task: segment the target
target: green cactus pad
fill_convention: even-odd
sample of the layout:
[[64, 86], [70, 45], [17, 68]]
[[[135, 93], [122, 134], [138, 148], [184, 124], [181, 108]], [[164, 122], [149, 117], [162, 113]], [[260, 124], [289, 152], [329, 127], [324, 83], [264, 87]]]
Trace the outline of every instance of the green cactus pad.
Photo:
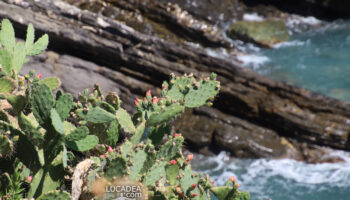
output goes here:
[[46, 33], [45, 35], [44, 35], [37, 40], [31, 47], [28, 52], [27, 55], [31, 56], [40, 54], [41, 53], [46, 49], [49, 41], [48, 36]]
[[7, 99], [8, 102], [12, 105], [13, 109], [13, 110], [15, 113], [15, 115], [18, 115], [24, 108], [27, 102], [26, 103], [26, 98], [24, 96], [20, 95], [10, 95]]
[[166, 173], [165, 171], [165, 167], [166, 163], [164, 162], [159, 162], [152, 166], [152, 167], [149, 171], [145, 176], [143, 182], [144, 185], [149, 186], [155, 184], [155, 182], [159, 180], [160, 178], [165, 177]]
[[50, 112], [51, 123], [54, 128], [59, 134], [64, 135], [65, 133], [64, 134], [64, 129], [62, 121], [59, 114], [57, 113], [56, 109], [52, 108]]
[[130, 176], [129, 176], [131, 180], [139, 181], [139, 180], [141, 177], [140, 171], [142, 170], [144, 163], [145, 162], [147, 157], [147, 153], [143, 150], [140, 150], [135, 153], [136, 154], [132, 157], [131, 161], [133, 165], [131, 166], [130, 171]]
[[117, 142], [118, 142], [119, 136], [119, 124], [115, 120], [111, 122], [106, 132], [106, 136], [105, 143], [110, 146], [115, 147]]
[[156, 146], [160, 143], [163, 138], [165, 134], [170, 134], [171, 130], [171, 127], [165, 124], [164, 124], [157, 127], [152, 127], [152, 129], [150, 131], [150, 137], [148, 137], [152, 140], [152, 144]]
[[160, 160], [171, 161], [169, 160], [173, 159], [180, 150], [184, 141], [184, 138], [180, 136], [177, 137], [172, 139], [166, 142], [160, 149], [157, 155], [157, 159]]
[[168, 121], [174, 118], [180, 114], [184, 112], [184, 106], [181, 105], [177, 103], [176, 103], [169, 106], [166, 106], [164, 109], [157, 112], [152, 113], [152, 114], [147, 121], [146, 125], [149, 126], [154, 126]]
[[60, 96], [59, 96], [56, 102], [56, 106], [55, 106], [58, 113], [59, 114], [62, 121], [66, 119], [69, 115], [71, 108], [72, 110], [73, 102], [73, 96], [70, 94], [64, 94]]
[[130, 140], [132, 144], [139, 144], [143, 135], [145, 131], [145, 123], [141, 123], [136, 129], [135, 133], [131, 138]]
[[27, 28], [26, 41], [25, 40], [26, 53], [29, 53], [30, 49], [34, 43], [35, 36], [34, 32], [34, 28], [32, 24], [30, 23]]
[[185, 76], [184, 77], [180, 77], [174, 78], [170, 81], [170, 86], [167, 92], [168, 99], [169, 98], [175, 100], [179, 100], [183, 99], [185, 95], [188, 90], [187, 86], [192, 84], [195, 80], [193, 77], [189, 77]]
[[134, 133], [136, 129], [131, 119], [129, 114], [124, 109], [120, 108], [119, 108], [116, 113], [116, 117], [120, 125], [124, 132], [129, 133]]
[[218, 91], [219, 82], [218, 82], [214, 80], [203, 80], [199, 82], [199, 86], [198, 88], [194, 87], [193, 86], [185, 96], [185, 106], [189, 108], [193, 108], [198, 107], [205, 105], [209, 100], [214, 98], [217, 94], [219, 90]]
[[231, 187], [224, 186], [221, 186], [217, 187], [212, 187], [211, 190], [212, 192], [218, 200], [249, 200], [250, 198], [250, 196], [248, 192], [241, 192]]
[[71, 132], [68, 136], [65, 137], [66, 141], [76, 141], [84, 139], [89, 134], [89, 130], [86, 126], [82, 126], [75, 129], [75, 130]]
[[41, 133], [39, 131], [33, 124], [27, 116], [26, 116], [21, 112], [18, 118], [18, 124], [22, 131], [26, 133], [26, 135], [31, 142], [35, 145], [41, 147], [39, 146], [43, 143], [44, 135]]
[[43, 84], [37, 84], [33, 85], [32, 97], [30, 101], [31, 107], [34, 115], [39, 124], [44, 127], [47, 128], [49, 123], [50, 123], [50, 112], [53, 107], [55, 103], [54, 98], [50, 89], [47, 85]]
[[98, 143], [99, 141], [98, 137], [94, 135], [89, 135], [84, 138], [80, 140], [74, 141], [67, 141], [66, 143], [67, 147], [73, 150], [82, 152], [87, 151], [94, 148]]
[[13, 51], [15, 47], [15, 36], [14, 29], [11, 23], [8, 19], [3, 19], [1, 23], [0, 39], [1, 45], [2, 43], [3, 48]]
[[0, 136], [0, 158], [1, 158], [10, 154], [13, 150], [13, 144], [9, 139], [8, 137], [1, 135]]
[[122, 156], [125, 157], [131, 152], [133, 146], [131, 142], [129, 141], [124, 142], [121, 146], [121, 148]]
[[181, 170], [180, 173], [184, 175], [183, 176], [180, 180], [181, 189], [186, 193], [190, 188], [192, 184], [194, 184], [198, 183], [199, 179], [199, 177], [193, 177], [193, 172], [190, 166], [187, 165], [184, 170]]
[[120, 101], [119, 97], [116, 93], [112, 92], [110, 92], [106, 97], [105, 99], [107, 103], [108, 103], [114, 107], [116, 111], [117, 110], [120, 108]]
[[71, 198], [70, 194], [64, 191], [51, 191], [49, 192], [48, 192], [40, 196], [37, 200], [54, 200], [52, 199], [59, 200], [70, 200]]
[[27, 198], [31, 199], [32, 197], [36, 198], [50, 191], [56, 190], [61, 184], [63, 179], [59, 179], [64, 176], [64, 169], [62, 163], [62, 153], [61, 153], [54, 158], [50, 165], [46, 165], [45, 167], [40, 168], [40, 169], [33, 177], [27, 197]]
[[8, 77], [2, 77], [4, 78], [0, 78], [0, 93], [8, 94], [9, 93], [13, 92], [16, 88], [16, 84], [14, 80]]
[[174, 186], [175, 185], [178, 183], [177, 178], [179, 174], [179, 165], [177, 164], [175, 165], [168, 165], [166, 168], [166, 173], [167, 179], [169, 184]]
[[26, 55], [25, 44], [21, 42], [20, 42], [16, 44], [15, 47], [13, 54], [13, 56], [14, 54], [12, 63], [13, 65], [13, 70], [18, 74], [21, 69], [23, 64], [24, 64], [26, 59]]
[[76, 129], [75, 125], [67, 121], [63, 121], [63, 124], [65, 132], [65, 136], [67, 136]]
[[4, 49], [0, 49], [0, 63], [2, 67], [2, 71], [5, 73], [2, 75], [11, 75], [12, 73], [12, 59], [13, 61], [11, 53], [8, 50]]
[[147, 153], [147, 158], [140, 173], [142, 174], [148, 172], [149, 170], [154, 164], [156, 160], [156, 155], [157, 157], [156, 153], [155, 148], [152, 144], [147, 144], [145, 148], [145, 152]]
[[12, 73], [12, 59], [13, 61], [11, 53], [8, 50], [4, 49], [0, 49], [0, 63], [2, 67], [4, 72], [6, 72], [7, 75], [11, 75]]
[[106, 177], [110, 178], [110, 179], [115, 177], [118, 178], [119, 178], [127, 174], [127, 162], [125, 158], [121, 157], [116, 157], [118, 158], [113, 159], [109, 165], [109, 166], [106, 172]]
[[108, 112], [101, 108], [97, 107], [89, 107], [87, 114], [79, 113], [79, 117], [80, 117], [85, 120], [89, 122], [96, 123], [105, 123], [110, 122], [113, 120], [115, 120], [115, 116], [112, 114]]
[[106, 102], [101, 102], [100, 105], [101, 108], [113, 114], [115, 114], [115, 110], [116, 111], [114, 107], [108, 103]]
[[234, 189], [226, 186], [220, 186], [218, 187], [212, 187], [211, 190], [214, 195], [215, 195], [218, 200], [227, 200], [234, 199], [235, 195], [235, 190], [232, 190]]
[[8, 122], [10, 122], [9, 115], [8, 113], [3, 110], [0, 110], [0, 120], [3, 121], [10, 123]]

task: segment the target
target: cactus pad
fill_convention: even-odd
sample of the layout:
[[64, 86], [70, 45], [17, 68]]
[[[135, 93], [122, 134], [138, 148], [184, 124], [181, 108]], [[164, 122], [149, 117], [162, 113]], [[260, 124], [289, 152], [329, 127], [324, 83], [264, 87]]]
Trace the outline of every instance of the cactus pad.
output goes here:
[[8, 137], [1, 135], [0, 136], [0, 158], [1, 158], [10, 154], [13, 150], [13, 144], [9, 139]]
[[70, 200], [71, 198], [70, 194], [66, 192], [62, 191], [51, 191], [49, 192], [48, 192], [42, 195], [37, 199], [40, 200], [54, 200], [52, 199], [59, 200]]
[[124, 131], [128, 133], [134, 133], [136, 129], [131, 119], [129, 114], [124, 109], [120, 108], [119, 108], [116, 113], [116, 117], [118, 121], [118, 122], [123, 130]]
[[121, 157], [118, 157], [111, 161], [110, 165], [109, 163], [109, 168], [107, 170], [105, 175], [109, 178], [113, 178], [114, 177], [118, 178], [123, 176], [127, 174], [127, 162], [125, 158]]
[[30, 102], [34, 116], [41, 126], [46, 127], [47, 127], [48, 123], [50, 123], [50, 112], [53, 107], [55, 103], [54, 98], [50, 89], [47, 85], [43, 84], [37, 84], [33, 85], [32, 97], [30, 101]]
[[98, 144], [99, 140], [97, 136], [93, 135], [89, 135], [84, 138], [80, 140], [74, 141], [67, 141], [66, 143], [67, 147], [73, 150], [83, 152], [89, 150], [93, 148]]
[[158, 162], [153, 166], [145, 176], [144, 181], [143, 179], [143, 184], [147, 186], [149, 186], [153, 184], [160, 179], [166, 175], [165, 168], [166, 163], [164, 162]]
[[115, 119], [115, 116], [112, 114], [108, 112], [101, 108], [97, 107], [89, 107], [89, 109], [87, 113], [86, 114], [82, 113], [77, 114], [83, 119], [89, 122], [96, 123], [105, 123], [110, 122]]
[[160, 124], [168, 121], [174, 118], [180, 114], [184, 112], [184, 107], [181, 105], [177, 103], [167, 106], [163, 109], [162, 109], [157, 112], [152, 113], [152, 114], [147, 121], [147, 126], [152, 126]]
[[60, 118], [59, 114], [57, 113], [56, 109], [52, 108], [50, 112], [50, 116], [52, 125], [56, 131], [57, 132], [62, 135], [64, 135], [64, 129], [62, 121]]
[[86, 126], [82, 126], [80, 127], [79, 127], [74, 130], [67, 136], [66, 137], [65, 139], [68, 141], [77, 141], [83, 139], [88, 136], [89, 132], [89, 130]]
[[0, 78], [0, 93], [8, 94], [9, 93], [13, 92], [16, 88], [16, 84], [14, 80], [8, 77], [2, 77], [4, 78]]
[[73, 96], [70, 94], [63, 94], [59, 96], [56, 102], [56, 104], [55, 106], [57, 111], [60, 116], [61, 120], [62, 120], [66, 119], [69, 115], [69, 113], [73, 105]]

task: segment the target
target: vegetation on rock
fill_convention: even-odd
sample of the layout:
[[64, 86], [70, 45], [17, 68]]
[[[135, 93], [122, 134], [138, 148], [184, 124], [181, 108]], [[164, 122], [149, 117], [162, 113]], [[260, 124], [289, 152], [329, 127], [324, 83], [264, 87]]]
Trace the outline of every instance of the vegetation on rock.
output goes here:
[[289, 39], [289, 35], [288, 30], [286, 26], [283, 21], [275, 20], [266, 20], [262, 21], [239, 21], [231, 25], [230, 26], [227, 32], [230, 37], [234, 39], [239, 39], [247, 42], [251, 42], [261, 46], [267, 47], [271, 47], [275, 44], [281, 42], [287, 41]]

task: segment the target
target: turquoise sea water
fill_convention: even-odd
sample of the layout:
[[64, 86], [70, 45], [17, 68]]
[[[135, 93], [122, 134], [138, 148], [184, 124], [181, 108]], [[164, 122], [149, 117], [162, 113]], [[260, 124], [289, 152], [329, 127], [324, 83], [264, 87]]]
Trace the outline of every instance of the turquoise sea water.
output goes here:
[[255, 67], [255, 70], [274, 79], [284, 81], [299, 86], [340, 99], [350, 101], [350, 21], [338, 21], [317, 29], [304, 33], [293, 35], [289, 41], [278, 45], [272, 49], [261, 49], [257, 53], [265, 62], [258, 67]]
[[223, 185], [230, 176], [235, 176], [238, 181], [241, 190], [250, 192], [251, 196], [251, 200], [267, 200], [271, 198], [273, 200], [350, 200], [350, 161], [349, 154], [339, 151], [335, 155], [341, 157], [347, 162], [339, 163], [307, 164], [302, 162], [286, 159], [278, 160], [256, 159], [241, 159], [229, 158], [227, 153], [223, 152], [215, 157], [205, 157], [197, 154], [192, 166], [198, 171], [210, 174], [216, 185]]
[[[244, 66], [252, 69], [275, 80], [279, 80], [342, 100], [350, 101], [350, 21], [339, 21], [305, 32], [293, 35], [289, 41], [277, 45], [271, 49], [263, 49], [250, 44], [244, 44], [240, 41], [236, 41], [240, 49], [248, 54], [237, 56]], [[203, 157], [199, 156], [193, 165], [196, 170], [210, 174], [215, 181], [216, 185], [223, 185], [230, 176], [236, 176], [241, 186], [241, 190], [249, 191], [253, 200], [308, 200], [350, 200], [350, 154], [336, 150], [335, 154], [346, 162], [335, 163], [309, 164], [287, 159], [279, 160], [257, 159], [239, 159], [229, 158], [228, 154], [222, 153], [215, 157]], [[227, 52], [208, 50], [214, 56], [230, 58]]]

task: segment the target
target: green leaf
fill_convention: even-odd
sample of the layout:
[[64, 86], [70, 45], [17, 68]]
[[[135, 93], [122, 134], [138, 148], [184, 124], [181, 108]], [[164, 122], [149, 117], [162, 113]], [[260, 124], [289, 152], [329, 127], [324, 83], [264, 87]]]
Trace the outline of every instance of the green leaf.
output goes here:
[[27, 54], [27, 55], [32, 56], [37, 55], [41, 53], [46, 49], [48, 45], [49, 39], [47, 34], [45, 34], [36, 41], [30, 50]]
[[25, 43], [26, 53], [28, 54], [34, 43], [34, 36], [35, 38], [34, 32], [34, 28], [32, 24], [30, 23], [27, 28], [26, 42]]
[[0, 41], [3, 47], [4, 48], [8, 50], [8, 51], [12, 53], [15, 47], [15, 36], [14, 29], [11, 23], [8, 19], [3, 19], [1, 25], [0, 37]]

